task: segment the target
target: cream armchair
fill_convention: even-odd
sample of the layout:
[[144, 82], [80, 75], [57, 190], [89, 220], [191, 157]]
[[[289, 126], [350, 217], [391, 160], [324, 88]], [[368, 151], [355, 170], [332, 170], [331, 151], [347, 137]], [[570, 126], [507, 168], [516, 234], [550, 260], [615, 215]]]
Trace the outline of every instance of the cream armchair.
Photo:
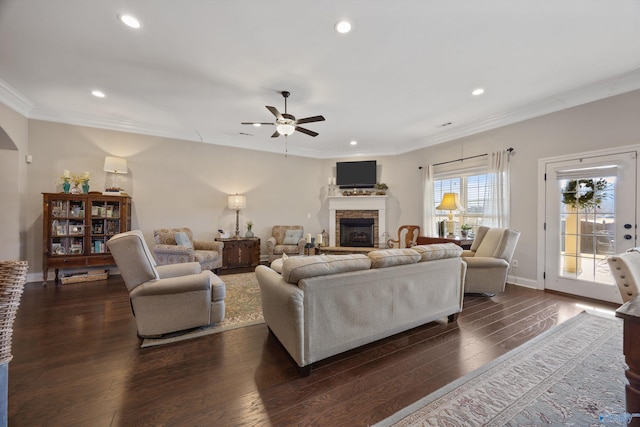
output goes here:
[[140, 231], [135, 230], [115, 235], [106, 243], [114, 259], [129, 293], [132, 311], [136, 320], [138, 334], [141, 338], [152, 337], [220, 322], [224, 319], [225, 311], [224, 301], [226, 290], [225, 284], [210, 271], [202, 271], [200, 264], [196, 262], [175, 264], [157, 267]]
[[490, 228], [482, 226], [478, 229], [470, 250], [463, 251], [462, 256], [467, 265], [467, 271], [464, 290], [465, 294], [483, 294], [487, 296], [493, 296], [497, 292], [503, 292], [506, 284], [507, 274], [511, 260], [521, 233], [515, 230], [502, 228]]
[[304, 236], [304, 230], [302, 226], [295, 226], [275, 225], [272, 230], [272, 237], [269, 238], [266, 243], [269, 263], [278, 258], [282, 257], [283, 252], [289, 255], [304, 255], [304, 250], [306, 243]]
[[639, 293], [640, 279], [640, 248], [633, 248], [624, 253], [612, 256], [607, 259], [611, 272], [614, 277], [623, 302], [624, 303], [637, 297]]
[[[193, 240], [193, 234], [190, 228], [166, 228], [154, 230], [154, 236], [155, 244], [153, 249], [158, 265], [164, 265], [191, 262], [199, 262], [203, 270], [213, 270], [217, 273], [222, 266], [224, 242], [214, 241], [199, 241]], [[176, 240], [180, 240], [179, 244]]]

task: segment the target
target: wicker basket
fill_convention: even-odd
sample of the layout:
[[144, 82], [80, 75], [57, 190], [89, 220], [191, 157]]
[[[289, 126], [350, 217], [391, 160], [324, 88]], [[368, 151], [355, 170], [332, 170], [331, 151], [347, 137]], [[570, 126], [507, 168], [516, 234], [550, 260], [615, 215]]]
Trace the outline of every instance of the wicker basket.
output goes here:
[[11, 341], [13, 329], [13, 325], [25, 284], [28, 265], [27, 261], [0, 261], [0, 363], [6, 363], [10, 362], [12, 358], [11, 351]]

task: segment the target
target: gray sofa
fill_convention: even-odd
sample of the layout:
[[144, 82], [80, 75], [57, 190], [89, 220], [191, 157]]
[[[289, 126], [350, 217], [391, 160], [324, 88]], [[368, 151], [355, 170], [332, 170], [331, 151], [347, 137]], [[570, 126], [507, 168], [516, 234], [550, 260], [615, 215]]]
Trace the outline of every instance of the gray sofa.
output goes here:
[[260, 287], [265, 322], [299, 367], [300, 375], [309, 375], [312, 363], [426, 323], [446, 318], [454, 322], [462, 308], [466, 265], [460, 256], [462, 248], [450, 243], [419, 246], [408, 249], [391, 249], [374, 251], [366, 255], [324, 255], [305, 257], [292, 257], [281, 262], [282, 273], [263, 265], [256, 268], [256, 274]]

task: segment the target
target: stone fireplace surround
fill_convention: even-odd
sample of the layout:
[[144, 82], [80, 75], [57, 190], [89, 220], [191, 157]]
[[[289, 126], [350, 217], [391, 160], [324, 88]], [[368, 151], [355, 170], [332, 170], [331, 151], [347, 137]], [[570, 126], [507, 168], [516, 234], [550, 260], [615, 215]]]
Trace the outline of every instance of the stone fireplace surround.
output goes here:
[[329, 196], [329, 246], [338, 248], [340, 240], [340, 218], [370, 218], [374, 219], [374, 247], [384, 247], [385, 243], [380, 241], [380, 236], [386, 232], [386, 200], [387, 196]]

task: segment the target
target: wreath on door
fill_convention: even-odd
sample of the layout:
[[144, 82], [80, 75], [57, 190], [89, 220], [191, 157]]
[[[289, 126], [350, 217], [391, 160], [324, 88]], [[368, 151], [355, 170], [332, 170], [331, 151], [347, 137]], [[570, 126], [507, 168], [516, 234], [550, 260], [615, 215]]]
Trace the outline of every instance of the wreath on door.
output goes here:
[[593, 207], [600, 208], [601, 203], [608, 196], [605, 192], [609, 185], [609, 184], [606, 180], [602, 178], [597, 180], [593, 179], [588, 179], [570, 180], [562, 192], [563, 197], [561, 202], [574, 208], [589, 208]]

